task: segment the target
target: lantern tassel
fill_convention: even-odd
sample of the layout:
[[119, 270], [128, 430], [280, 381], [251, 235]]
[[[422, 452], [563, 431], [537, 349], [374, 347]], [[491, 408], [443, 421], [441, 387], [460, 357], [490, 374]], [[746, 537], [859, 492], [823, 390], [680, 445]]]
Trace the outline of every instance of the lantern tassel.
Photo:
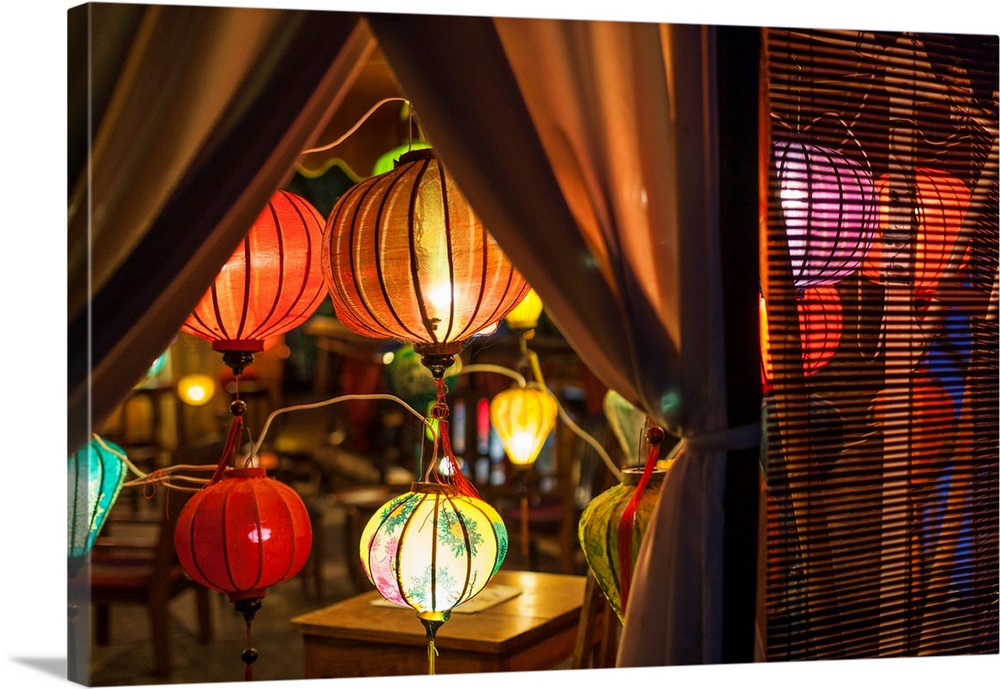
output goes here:
[[622, 615], [626, 613], [632, 573], [632, 540], [636, 510], [646, 486], [648, 483], [659, 456], [659, 448], [664, 436], [664, 430], [657, 426], [651, 426], [647, 432], [646, 439], [650, 443], [642, 476], [637, 487], [625, 509], [619, 522], [618, 533], [618, 542], [620, 591]]
[[225, 444], [217, 467], [213, 475], [206, 485], [211, 485], [220, 480], [224, 471], [231, 465], [237, 443], [243, 428], [243, 419], [242, 415], [235, 415], [232, 422], [227, 439]]
[[429, 675], [435, 675], [435, 658], [437, 655], [437, 650], [433, 639], [431, 639], [428, 644], [428, 655]]
[[258, 658], [258, 651], [252, 646], [251, 629], [252, 622], [257, 611], [261, 608], [262, 602], [260, 598], [251, 598], [237, 601], [234, 606], [237, 612], [243, 615], [245, 622], [245, 629], [246, 647], [241, 654], [241, 660], [245, 663], [244, 676], [244, 681], [253, 681], [253, 670], [252, 665]]

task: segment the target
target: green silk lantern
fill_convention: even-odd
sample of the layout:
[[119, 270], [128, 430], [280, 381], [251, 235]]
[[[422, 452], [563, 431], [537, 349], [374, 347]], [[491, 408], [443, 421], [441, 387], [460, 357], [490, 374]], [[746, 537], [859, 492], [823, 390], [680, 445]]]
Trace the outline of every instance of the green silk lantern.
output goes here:
[[[620, 555], [620, 525], [624, 514], [639, 486], [644, 469], [636, 467], [622, 469], [622, 482], [594, 498], [587, 506], [580, 517], [578, 535], [587, 562], [610, 605], [623, 623], [625, 607], [623, 599], [621, 578], [623, 571]], [[652, 470], [644, 490], [635, 506], [631, 545], [632, 559], [626, 565], [630, 573], [659, 496], [663, 480], [668, 470], [656, 468]]]
[[106, 441], [100, 441], [95, 438], [77, 450], [68, 460], [68, 558], [72, 567], [79, 567], [89, 554], [123, 486], [127, 473], [127, 466], [121, 458], [125, 456], [125, 452], [119, 445]]

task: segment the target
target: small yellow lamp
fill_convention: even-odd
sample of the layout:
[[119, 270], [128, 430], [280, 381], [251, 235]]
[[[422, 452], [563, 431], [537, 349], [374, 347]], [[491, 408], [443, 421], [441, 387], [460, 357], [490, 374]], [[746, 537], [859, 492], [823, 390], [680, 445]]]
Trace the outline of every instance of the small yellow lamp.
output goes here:
[[182, 401], [191, 406], [202, 406], [206, 404], [211, 400], [215, 393], [216, 385], [214, 380], [210, 376], [203, 374], [189, 374], [181, 378], [177, 384], [177, 389], [178, 395]]

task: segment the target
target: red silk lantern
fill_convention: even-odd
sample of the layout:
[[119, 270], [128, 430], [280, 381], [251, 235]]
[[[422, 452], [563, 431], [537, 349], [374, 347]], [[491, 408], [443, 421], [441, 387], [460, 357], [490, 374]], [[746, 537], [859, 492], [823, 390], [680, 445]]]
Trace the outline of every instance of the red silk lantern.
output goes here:
[[780, 197], [795, 285], [799, 288], [836, 283], [858, 269], [872, 241], [875, 229], [875, 191], [871, 176], [864, 167], [835, 150], [813, 144], [780, 142], [774, 144], [774, 162], [780, 186]]
[[300, 571], [309, 556], [312, 542], [311, 521], [301, 497], [288, 485], [267, 476], [263, 468], [243, 468], [224, 471], [219, 479], [203, 488], [191, 497], [178, 516], [174, 537], [175, 550], [184, 569], [198, 583], [226, 594], [238, 609], [258, 605], [268, 588], [288, 580]]
[[320, 244], [325, 221], [318, 211], [301, 196], [278, 190], [254, 222], [243, 241], [222, 268], [211, 286], [180, 329], [210, 341], [214, 350], [223, 352], [223, 359], [237, 376], [252, 361], [253, 353], [262, 351], [267, 341], [301, 324], [312, 315], [326, 295], [320, 263]]
[[914, 181], [916, 199], [913, 207], [891, 203], [889, 179], [883, 176], [877, 183], [879, 206], [877, 237], [864, 261], [863, 274], [874, 282], [885, 283], [888, 276], [906, 269], [905, 265], [895, 265], [883, 236], [898, 214], [915, 212], [917, 221], [916, 240], [912, 248], [912, 276], [914, 291], [932, 294], [946, 270], [971, 200], [971, 193], [962, 181], [945, 172], [926, 168], [917, 168]]
[[820, 285], [802, 290], [798, 296], [797, 302], [804, 371], [806, 375], [816, 374], [832, 357], [839, 345], [843, 324], [842, 302], [836, 289], [833, 285]]
[[527, 284], [497, 244], [429, 148], [404, 154], [392, 171], [365, 180], [344, 193], [333, 208], [325, 229], [322, 267], [337, 317], [352, 331], [368, 337], [412, 343], [426, 365], [438, 367], [437, 376], [450, 366], [466, 340], [484, 331], [490, 331], [530, 290]]

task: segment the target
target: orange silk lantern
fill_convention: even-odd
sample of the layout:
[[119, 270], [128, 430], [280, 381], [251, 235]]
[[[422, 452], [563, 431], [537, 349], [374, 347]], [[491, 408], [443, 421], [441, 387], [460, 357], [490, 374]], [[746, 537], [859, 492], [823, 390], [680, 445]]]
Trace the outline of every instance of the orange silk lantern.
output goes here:
[[214, 349], [223, 353], [223, 360], [237, 376], [253, 359], [253, 354], [265, 349], [265, 342], [301, 324], [312, 315], [325, 296], [324, 284], [320, 264], [322, 235], [324, 220], [317, 210], [302, 197], [285, 191], [277, 191], [252, 225], [243, 241], [224, 265], [211, 286], [180, 329], [209, 341]]
[[483, 331], [490, 332], [530, 289], [428, 148], [403, 154], [394, 170], [368, 179], [347, 190], [334, 206], [325, 228], [322, 267], [337, 317], [352, 331], [376, 339], [392, 339], [412, 344], [437, 377], [451, 364], [466, 340]]
[[879, 200], [879, 217], [877, 238], [864, 260], [863, 274], [871, 280], [881, 283], [887, 282], [890, 276], [897, 276], [901, 279], [909, 275], [905, 262], [894, 263], [885, 234], [901, 213], [915, 213], [917, 225], [915, 241], [912, 247], [912, 278], [915, 291], [929, 293], [934, 291], [948, 267], [948, 263], [957, 240], [972, 196], [963, 182], [948, 173], [926, 168], [917, 168], [914, 182], [916, 199], [913, 207], [891, 203], [889, 179], [883, 175], [876, 184]]

